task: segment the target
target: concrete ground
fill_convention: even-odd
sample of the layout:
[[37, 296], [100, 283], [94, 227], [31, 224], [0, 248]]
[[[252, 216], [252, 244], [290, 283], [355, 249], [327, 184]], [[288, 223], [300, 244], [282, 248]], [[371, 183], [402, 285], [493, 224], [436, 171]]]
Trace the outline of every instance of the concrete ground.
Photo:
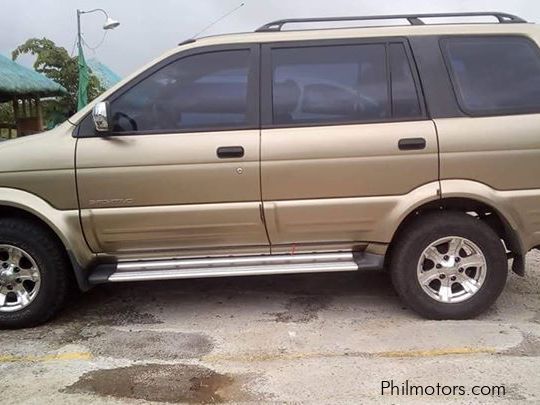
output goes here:
[[[424, 321], [402, 305], [393, 292], [388, 275], [382, 272], [176, 281], [123, 284], [101, 286], [80, 297], [52, 323], [31, 330], [0, 331], [0, 397], [2, 403], [49, 404], [174, 402], [246, 402], [387, 403], [447, 403], [540, 402], [540, 254], [534, 253], [527, 257], [528, 277], [523, 279], [511, 274], [506, 290], [493, 308], [475, 321]], [[453, 395], [395, 396], [381, 395], [382, 380], [393, 381], [396, 390], [407, 383], [419, 386], [463, 385], [464, 395], [454, 390]], [[504, 395], [473, 396], [470, 391], [475, 386], [504, 386]]]

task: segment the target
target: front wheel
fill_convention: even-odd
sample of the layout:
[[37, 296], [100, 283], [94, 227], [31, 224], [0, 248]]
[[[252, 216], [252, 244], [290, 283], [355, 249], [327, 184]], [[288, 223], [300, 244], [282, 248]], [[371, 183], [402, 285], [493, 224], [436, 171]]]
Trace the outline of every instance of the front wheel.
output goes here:
[[391, 263], [392, 281], [400, 297], [405, 303], [422, 316], [432, 319], [467, 319], [477, 316], [494, 303], [504, 288], [508, 273], [507, 259], [501, 240], [491, 228], [477, 218], [458, 212], [441, 212], [427, 215], [419, 219], [401, 234], [392, 252]]
[[31, 221], [18, 218], [0, 218], [0, 329], [30, 327], [43, 323], [56, 314], [62, 305], [68, 293], [69, 281], [69, 262], [60, 244], [47, 229]]

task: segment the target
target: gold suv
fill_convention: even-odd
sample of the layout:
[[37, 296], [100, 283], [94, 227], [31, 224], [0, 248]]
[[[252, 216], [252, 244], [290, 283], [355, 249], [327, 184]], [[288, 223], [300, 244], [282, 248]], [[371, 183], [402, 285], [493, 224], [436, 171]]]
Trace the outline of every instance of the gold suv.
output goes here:
[[[353, 271], [389, 268], [397, 292], [407, 305], [428, 319], [462, 319], [476, 316], [492, 304], [504, 288], [511, 259], [513, 272], [524, 276], [524, 255], [540, 243], [540, 28], [515, 16], [499, 13], [388, 16], [282, 20], [265, 25], [253, 33], [226, 35], [186, 41], [123, 81], [52, 131], [0, 144], [0, 327], [24, 327], [44, 322], [59, 311], [72, 281], [83, 291], [99, 283], [230, 276]], [[408, 25], [304, 29], [306, 23], [361, 22], [395, 19]], [[479, 23], [447, 23], [453, 17], [466, 17]], [[292, 22], [294, 30], [282, 29]]]

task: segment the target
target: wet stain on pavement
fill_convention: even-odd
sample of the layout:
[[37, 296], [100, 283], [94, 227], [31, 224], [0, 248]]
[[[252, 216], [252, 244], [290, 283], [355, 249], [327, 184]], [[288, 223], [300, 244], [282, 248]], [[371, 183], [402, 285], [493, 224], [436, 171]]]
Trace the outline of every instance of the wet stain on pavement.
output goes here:
[[26, 355], [19, 350], [19, 340], [34, 341], [33, 347], [34, 351], [43, 352], [51, 352], [69, 344], [83, 345], [93, 356], [99, 356], [137, 360], [155, 359], [172, 360], [198, 358], [211, 352], [214, 347], [213, 340], [204, 334], [162, 331], [132, 330], [123, 330], [106, 327], [89, 327], [74, 323], [52, 328], [48, 326], [17, 331], [9, 334], [0, 334], [0, 346], [3, 352], [18, 355]]
[[318, 313], [329, 306], [330, 300], [328, 297], [316, 296], [303, 296], [291, 298], [285, 305], [286, 311], [274, 313], [269, 313], [274, 317], [273, 321], [278, 322], [283, 322], [306, 323], [318, 318]]
[[65, 310], [55, 319], [39, 327], [12, 331], [8, 334], [0, 334], [0, 347], [9, 347], [18, 339], [27, 340], [34, 339], [49, 349], [53, 350], [67, 344], [84, 344], [89, 340], [100, 338], [105, 339], [112, 327], [120, 327], [125, 326], [136, 327], [140, 325], [149, 326], [164, 323], [155, 315], [144, 311], [138, 308], [136, 296], [130, 298], [114, 297], [106, 295], [106, 291], [100, 291], [96, 289], [82, 295], [68, 303]]
[[[140, 304], [140, 300], [109, 294], [109, 288], [103, 288], [90, 291], [82, 295], [69, 306], [67, 310], [63, 312], [56, 322], [59, 323], [71, 323], [74, 321], [81, 323], [99, 326], [152, 325], [164, 323], [153, 314], [142, 311], [137, 308]], [[150, 301], [156, 300], [150, 297]]]
[[83, 393], [96, 394], [105, 397], [109, 396], [121, 399], [132, 399], [174, 403], [203, 403], [249, 401], [258, 399], [242, 387], [248, 379], [244, 376], [236, 376], [228, 374], [220, 374], [210, 369], [200, 366], [179, 364], [173, 365], [147, 364], [104, 370], [98, 370], [86, 373], [74, 384], [64, 389], [63, 392], [70, 393]]
[[42, 350], [56, 350], [61, 347], [68, 344], [84, 344], [87, 340], [105, 335], [106, 331], [101, 328], [89, 328], [79, 323], [64, 323], [53, 322], [39, 327], [12, 331], [8, 334], [4, 334], [0, 333], [0, 347], [8, 351], [13, 351], [12, 348], [17, 348], [19, 340], [28, 341], [34, 341], [34, 347], [42, 346]]

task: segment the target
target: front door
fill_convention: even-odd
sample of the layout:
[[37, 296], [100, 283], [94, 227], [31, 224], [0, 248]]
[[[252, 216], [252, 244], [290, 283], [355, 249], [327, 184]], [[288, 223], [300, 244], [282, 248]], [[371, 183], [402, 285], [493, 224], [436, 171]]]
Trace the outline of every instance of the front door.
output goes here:
[[259, 153], [258, 90], [258, 46], [243, 45], [224, 48], [210, 48], [184, 52], [163, 61], [110, 96], [110, 112], [114, 125], [112, 133], [106, 136], [97, 135], [86, 118], [79, 129], [76, 159], [78, 188], [83, 228], [86, 238], [94, 251], [136, 257], [148, 255], [216, 255], [240, 252], [267, 253], [268, 243], [261, 212]]
[[384, 227], [385, 220], [399, 203], [406, 200], [406, 195], [421, 186], [438, 180], [438, 145], [433, 121], [427, 119], [416, 72], [413, 67], [407, 40], [398, 39], [310, 42], [296, 44], [274, 44], [263, 47], [263, 128], [261, 138], [261, 173], [265, 218], [273, 251], [352, 248], [360, 242], [389, 242], [387, 235], [392, 232]]

